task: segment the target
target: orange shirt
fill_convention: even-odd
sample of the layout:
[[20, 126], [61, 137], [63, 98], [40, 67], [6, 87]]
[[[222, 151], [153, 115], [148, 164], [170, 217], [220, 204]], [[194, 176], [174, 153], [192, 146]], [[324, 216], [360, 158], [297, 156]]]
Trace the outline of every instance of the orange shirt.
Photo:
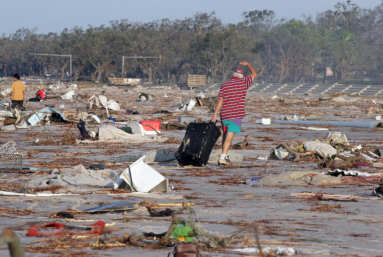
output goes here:
[[12, 100], [19, 101], [24, 100], [24, 90], [25, 92], [24, 84], [20, 81], [19, 80], [12, 83], [12, 87], [11, 91], [13, 94]]

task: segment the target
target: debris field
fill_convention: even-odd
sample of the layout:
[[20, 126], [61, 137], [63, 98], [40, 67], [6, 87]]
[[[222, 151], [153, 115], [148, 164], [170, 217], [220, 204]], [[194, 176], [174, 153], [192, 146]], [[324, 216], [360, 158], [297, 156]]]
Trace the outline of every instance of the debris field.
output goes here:
[[[164, 256], [173, 251], [174, 238], [163, 236], [174, 224], [187, 224], [199, 231], [196, 239], [201, 245], [202, 256], [257, 256], [258, 244], [273, 256], [279, 255], [277, 249], [292, 249], [292, 253], [283, 250], [281, 255], [310, 256], [383, 256], [381, 242], [383, 225], [381, 197], [371, 194], [383, 176], [383, 160], [378, 149], [383, 149], [382, 128], [376, 116], [381, 115], [382, 106], [380, 98], [344, 95], [277, 95], [248, 92], [242, 132], [235, 136], [229, 156], [234, 164], [227, 166], [217, 166], [221, 145], [220, 136], [205, 167], [180, 166], [174, 156], [184, 137], [188, 121], [209, 122], [218, 90], [181, 90], [177, 87], [101, 86], [92, 84], [70, 85], [58, 84], [50, 87], [45, 101], [24, 103], [26, 111], [20, 111], [21, 119], [28, 120], [41, 109], [49, 107], [65, 117], [53, 119], [53, 115], [42, 118], [36, 125], [0, 131], [0, 147], [12, 145], [14, 153], [22, 156], [22, 170], [9, 170], [4, 167], [6, 155], [1, 155], [0, 191], [0, 225], [3, 231], [11, 228], [18, 236], [27, 256]], [[170, 189], [165, 192], [140, 193], [133, 189], [117, 185], [114, 179], [145, 154], [144, 162], [168, 180]], [[128, 122], [161, 121], [161, 129], [147, 135], [110, 138], [101, 139], [101, 126], [124, 128]], [[325, 121], [357, 121], [363, 123], [378, 123], [371, 128], [328, 125]], [[329, 134], [337, 132], [347, 137], [345, 141], [330, 140]], [[39, 86], [27, 85], [26, 97], [33, 97]], [[108, 101], [107, 108], [90, 97], [104, 95]], [[0, 256], [8, 256], [9, 248], [4, 244], [0, 249]], [[83, 120], [88, 134], [82, 136], [78, 127]], [[322, 125], [308, 125], [303, 122], [311, 120], [324, 121]], [[271, 125], [262, 124], [261, 119], [271, 119]], [[329, 155], [324, 148], [336, 151]], [[280, 119], [289, 123], [274, 123]], [[307, 142], [314, 146], [309, 151]], [[1, 92], [9, 87], [2, 85]], [[320, 142], [326, 147], [319, 149]], [[63, 98], [70, 91], [74, 92]]]

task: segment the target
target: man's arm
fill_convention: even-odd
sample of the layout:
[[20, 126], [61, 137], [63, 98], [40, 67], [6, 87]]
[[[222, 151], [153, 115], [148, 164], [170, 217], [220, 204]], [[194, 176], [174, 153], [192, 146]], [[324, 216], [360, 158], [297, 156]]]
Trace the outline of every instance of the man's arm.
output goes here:
[[252, 66], [251, 65], [251, 64], [245, 61], [244, 61], [239, 64], [241, 65], [248, 66], [249, 69], [251, 73], [253, 79], [254, 79], [258, 76], [256, 72]]
[[223, 103], [223, 98], [219, 98], [215, 107], [215, 111], [211, 120], [211, 122], [214, 122], [215, 123], [217, 119], [218, 113], [222, 107]]

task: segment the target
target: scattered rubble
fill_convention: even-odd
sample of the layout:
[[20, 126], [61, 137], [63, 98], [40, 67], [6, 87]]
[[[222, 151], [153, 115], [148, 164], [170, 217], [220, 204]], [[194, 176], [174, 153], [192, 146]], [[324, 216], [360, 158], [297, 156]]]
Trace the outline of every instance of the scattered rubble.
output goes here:
[[[26, 254], [96, 255], [102, 250], [106, 254], [124, 254], [150, 256], [157, 250], [159, 255], [172, 251], [174, 245], [183, 240], [195, 243], [203, 253], [236, 256], [260, 253], [278, 255], [306, 254], [311, 256], [323, 250], [320, 240], [326, 241], [331, 252], [337, 255], [357, 254], [361, 255], [380, 254], [379, 242], [367, 241], [361, 243], [357, 235], [380, 236], [365, 224], [378, 223], [380, 215], [379, 202], [383, 194], [379, 184], [383, 176], [382, 142], [380, 138], [381, 124], [376, 118], [380, 113], [380, 100], [345, 96], [316, 96], [285, 95], [272, 99], [274, 94], [249, 94], [241, 133], [235, 135], [232, 147], [228, 154], [233, 165], [218, 167], [217, 162], [221, 154], [222, 138], [217, 132], [217, 142], [206, 156], [206, 166], [180, 165], [175, 156], [181, 145], [197, 143], [185, 137], [185, 130], [189, 124], [209, 122], [217, 100], [215, 90], [190, 91], [138, 86], [126, 88], [88, 85], [76, 81], [76, 85], [57, 83], [45, 88], [48, 98], [42, 102], [25, 102], [26, 111], [8, 109], [8, 99], [2, 99], [0, 114], [1, 135], [0, 150], [0, 193], [3, 197], [0, 212], [3, 227], [16, 231]], [[41, 86], [30, 88], [27, 94], [32, 96]], [[91, 227], [97, 221], [103, 221], [106, 225]], [[19, 158], [10, 160], [4, 157], [13, 155]], [[326, 227], [331, 227], [331, 233], [326, 233]], [[2, 248], [0, 256], [9, 250]], [[367, 207], [369, 216], [363, 215]], [[217, 131], [221, 129], [217, 121]]]

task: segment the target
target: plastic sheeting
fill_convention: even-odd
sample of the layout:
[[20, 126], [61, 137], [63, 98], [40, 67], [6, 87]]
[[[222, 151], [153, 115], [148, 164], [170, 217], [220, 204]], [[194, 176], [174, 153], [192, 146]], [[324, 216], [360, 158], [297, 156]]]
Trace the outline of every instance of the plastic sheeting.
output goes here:
[[38, 111], [34, 114], [28, 119], [28, 123], [33, 126], [34, 126], [38, 123], [42, 121], [47, 114], [50, 114], [55, 113], [59, 114], [64, 121], [68, 121], [62, 113], [55, 110], [49, 107], [45, 107]]
[[336, 154], [337, 154], [337, 152], [335, 148], [334, 148], [329, 144], [328, 144], [321, 142], [313, 141], [309, 141], [303, 144], [306, 151], [311, 152], [315, 151], [319, 154], [324, 157], [330, 157]]
[[144, 142], [153, 141], [153, 140], [147, 137], [142, 136], [142, 134], [131, 134], [127, 133], [120, 129], [112, 126], [102, 126], [99, 130], [99, 141], [117, 140], [116, 139], [122, 140], [133, 141], [131, 140]]
[[107, 104], [108, 108], [112, 110], [118, 111], [120, 110], [120, 106], [117, 102], [113, 100], [109, 100]]

